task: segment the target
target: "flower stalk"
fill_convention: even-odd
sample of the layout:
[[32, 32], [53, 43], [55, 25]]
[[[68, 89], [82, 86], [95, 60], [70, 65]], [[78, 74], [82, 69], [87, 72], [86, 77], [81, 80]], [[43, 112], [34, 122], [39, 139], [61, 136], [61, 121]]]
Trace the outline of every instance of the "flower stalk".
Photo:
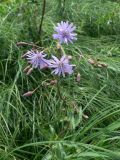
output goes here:
[[60, 90], [59, 79], [57, 81], [56, 87], [57, 85], [57, 90], [59, 98], [62, 100], [64, 100], [64, 98], [63, 98]]
[[38, 33], [41, 41], [41, 34], [43, 22], [45, 13], [46, 5], [46, 0], [43, 0], [43, 4], [42, 13], [41, 21], [39, 26], [39, 30]]

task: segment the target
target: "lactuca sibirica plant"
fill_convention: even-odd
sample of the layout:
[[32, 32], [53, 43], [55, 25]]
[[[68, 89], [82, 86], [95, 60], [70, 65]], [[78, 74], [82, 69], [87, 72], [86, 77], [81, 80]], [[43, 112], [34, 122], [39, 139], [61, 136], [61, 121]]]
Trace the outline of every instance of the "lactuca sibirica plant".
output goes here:
[[[35, 49], [28, 51], [27, 52], [23, 57], [27, 60], [29, 65], [23, 70], [27, 73], [28, 76], [32, 72], [34, 68], [43, 70], [44, 72], [44, 69], [48, 69], [52, 71], [50, 72], [58, 77], [65, 77], [66, 75], [70, 75], [73, 73], [75, 65], [71, 64], [70, 63], [71, 56], [70, 56], [66, 54], [65, 53], [63, 48], [62, 45], [64, 43], [68, 45], [69, 43], [73, 43], [73, 41], [77, 40], [76, 36], [78, 35], [74, 32], [76, 28], [71, 22], [71, 25], [68, 21], [66, 22], [61, 21], [63, 22], [56, 24], [58, 25], [54, 27], [54, 31], [57, 32], [53, 34], [53, 39], [57, 40], [57, 46], [59, 46], [60, 51], [60, 55], [57, 56], [57, 53], [56, 55], [52, 55], [50, 59], [47, 58], [47, 54], [45, 52], [45, 48], [43, 51], [39, 51]], [[30, 91], [26, 93], [25, 92], [24, 96], [29, 96], [33, 94], [34, 92]], [[37, 89], [33, 90], [35, 91]]]
[[48, 66], [49, 61], [46, 59], [44, 58], [48, 55], [44, 54], [46, 53], [40, 52], [37, 50], [36, 51], [30, 50], [32, 51], [28, 51], [26, 54], [26, 58], [30, 64], [31, 64], [33, 68], [37, 68], [42, 69], [48, 67], [49, 65]]
[[68, 44], [69, 42], [73, 43], [74, 40], [77, 40], [76, 35], [78, 34], [74, 33], [74, 30], [77, 28], [72, 24], [74, 23], [69, 24], [68, 20], [67, 22], [63, 22], [62, 20], [62, 22], [57, 24], [57, 26], [55, 26], [54, 30], [58, 33], [54, 34], [53, 33], [53, 38], [58, 40], [60, 44], [64, 43]]
[[74, 65], [69, 64], [69, 60], [68, 56], [64, 55], [60, 58], [60, 61], [57, 57], [53, 56], [52, 57], [51, 61], [50, 59], [50, 63], [49, 67], [55, 69], [51, 72], [54, 73], [56, 75], [60, 76], [61, 74], [64, 78], [65, 76], [65, 74], [72, 74], [73, 72], [73, 66], [76, 66]]

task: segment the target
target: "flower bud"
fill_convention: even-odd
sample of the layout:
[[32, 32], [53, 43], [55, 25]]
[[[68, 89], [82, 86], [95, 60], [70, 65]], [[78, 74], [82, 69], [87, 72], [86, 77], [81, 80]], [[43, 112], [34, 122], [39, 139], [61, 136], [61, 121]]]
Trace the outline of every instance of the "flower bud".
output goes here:
[[78, 72], [76, 79], [77, 82], [80, 82], [81, 78], [80, 72], [79, 74]]
[[59, 51], [61, 48], [61, 46], [58, 42], [56, 46]]
[[67, 56], [70, 61], [72, 58], [72, 57], [73, 56], [69, 55]]
[[91, 64], [95, 64], [95, 61], [94, 60], [90, 58], [89, 60], [88, 58], [88, 62]]
[[101, 62], [102, 67], [107, 67], [109, 65], [102, 63]]
[[46, 86], [44, 87], [49, 86], [49, 83], [48, 83], [44, 81], [42, 82], [42, 86]]
[[101, 64], [96, 65], [100, 68], [104, 67], [101, 65], [103, 64]]
[[83, 113], [83, 117], [86, 119], [90, 118], [87, 116], [89, 115], [84, 114]]
[[23, 97], [27, 97], [31, 96], [34, 92], [35, 91], [29, 91], [25, 93], [24, 92]]
[[49, 83], [52, 85], [53, 85], [57, 84], [57, 80], [53, 80]]
[[23, 71], [23, 72], [27, 72], [30, 68], [30, 66], [27, 66]]
[[27, 71], [26, 75], [30, 75], [33, 70], [33, 68], [31, 68]]

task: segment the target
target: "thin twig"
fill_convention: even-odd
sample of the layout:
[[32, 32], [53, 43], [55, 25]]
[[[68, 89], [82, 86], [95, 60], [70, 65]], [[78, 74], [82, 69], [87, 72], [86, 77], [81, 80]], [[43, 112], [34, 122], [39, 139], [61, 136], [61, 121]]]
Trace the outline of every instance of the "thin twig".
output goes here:
[[40, 37], [41, 35], [41, 33], [43, 21], [45, 13], [46, 4], [46, 0], [43, 0], [43, 2], [42, 15], [41, 20], [38, 33], [39, 35]]
[[27, 46], [25, 45], [30, 46], [37, 48], [44, 48], [37, 45], [33, 44], [35, 43], [22, 42], [17, 42], [16, 45], [19, 46]]

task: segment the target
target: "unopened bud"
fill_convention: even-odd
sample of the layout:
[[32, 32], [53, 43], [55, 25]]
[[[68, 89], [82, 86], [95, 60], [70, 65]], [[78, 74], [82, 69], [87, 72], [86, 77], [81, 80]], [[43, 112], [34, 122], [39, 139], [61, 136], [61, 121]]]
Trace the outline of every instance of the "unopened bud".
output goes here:
[[33, 70], [33, 68], [31, 68], [27, 71], [26, 75], [30, 75]]
[[80, 72], [79, 74], [78, 72], [76, 79], [77, 82], [80, 82], [81, 78]]
[[72, 58], [72, 57], [73, 56], [69, 55], [67, 56], [70, 61]]
[[56, 46], [59, 51], [61, 48], [61, 46], [58, 42]]
[[83, 114], [83, 117], [86, 119], [90, 118], [86, 115], [84, 114]]
[[52, 85], [53, 85], [57, 84], [57, 80], [53, 80], [49, 83]]
[[100, 68], [104, 67], [101, 65], [103, 64], [101, 64], [96, 65]]
[[27, 97], [31, 96], [34, 92], [35, 91], [29, 91], [25, 93], [24, 92], [23, 97]]
[[90, 58], [89, 60], [88, 58], [88, 62], [91, 64], [95, 64], [95, 61], [94, 60]]
[[23, 71], [23, 72], [27, 72], [30, 68], [30, 66], [27, 66]]
[[100, 64], [104, 67], [107, 67], [109, 65], [102, 63]]

